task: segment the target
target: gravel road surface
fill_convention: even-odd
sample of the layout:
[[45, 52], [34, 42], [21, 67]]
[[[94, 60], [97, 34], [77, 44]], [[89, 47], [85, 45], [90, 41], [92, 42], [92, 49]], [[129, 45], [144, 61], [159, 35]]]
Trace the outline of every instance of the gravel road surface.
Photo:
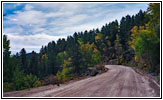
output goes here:
[[145, 75], [137, 73], [137, 72], [130, 67], [127, 67], [119, 65], [106, 65], [106, 66], [109, 70], [105, 73], [98, 75], [97, 76], [84, 79], [66, 84], [61, 84], [60, 86], [52, 85], [44, 86], [27, 90], [20, 91], [8, 92], [3, 93], [3, 96], [6, 97], [159, 97], [160, 95], [160, 88], [158, 84], [156, 82]]

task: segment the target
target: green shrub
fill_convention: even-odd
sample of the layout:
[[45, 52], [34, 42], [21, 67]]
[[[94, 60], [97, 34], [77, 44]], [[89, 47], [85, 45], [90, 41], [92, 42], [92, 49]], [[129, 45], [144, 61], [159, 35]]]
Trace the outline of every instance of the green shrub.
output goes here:
[[27, 75], [24, 77], [24, 88], [30, 88], [37, 87], [41, 85], [41, 83], [37, 77], [38, 76], [35, 76], [31, 74]]
[[74, 67], [66, 67], [64, 68], [63, 69], [61, 73], [60, 70], [57, 74], [57, 78], [60, 80], [66, 79], [72, 74], [73, 68]]
[[87, 44], [82, 44], [80, 47], [80, 52], [82, 56], [81, 60], [83, 60], [81, 61], [85, 63], [81, 64], [87, 68], [88, 67], [92, 67], [100, 62], [102, 57], [95, 44], [94, 43], [90, 44], [91, 43], [85, 43]]
[[70, 75], [69, 76], [68, 80], [72, 80], [78, 77], [76, 76], [78, 75], [72, 74]]
[[20, 72], [20, 69], [18, 68], [17, 67], [13, 74], [13, 80], [12, 81], [14, 86], [14, 90], [20, 90], [25, 88], [23, 88], [24, 82], [24, 74], [21, 70]]
[[57, 73], [57, 77], [60, 81], [61, 80], [63, 79], [63, 75], [62, 72], [58, 71]]
[[74, 72], [74, 67], [72, 65], [72, 60], [70, 56], [66, 61], [65, 59], [63, 65], [62, 63], [63, 68], [61, 72], [59, 70], [57, 73], [57, 77], [60, 81], [67, 80], [68, 80], [69, 76]]
[[33, 87], [38, 87], [42, 85], [40, 81], [38, 80], [36, 80], [33, 85]]
[[6, 92], [10, 91], [14, 89], [13, 87], [13, 83], [10, 83], [6, 82], [4, 83], [3, 84], [3, 91]]

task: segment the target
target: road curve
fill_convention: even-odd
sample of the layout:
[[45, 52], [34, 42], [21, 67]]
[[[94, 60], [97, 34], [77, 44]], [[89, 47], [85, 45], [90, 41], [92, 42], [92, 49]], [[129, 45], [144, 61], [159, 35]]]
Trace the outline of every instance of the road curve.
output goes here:
[[135, 72], [132, 68], [119, 65], [106, 65], [106, 66], [109, 70], [105, 73], [98, 75], [94, 77], [87, 78], [79, 81], [73, 82], [68, 84], [64, 84], [58, 87], [53, 85], [45, 86], [28, 90], [19, 91], [11, 92], [7, 92], [2, 95], [5, 97], [159, 97], [160, 95], [160, 93], [159, 86], [157, 85], [153, 82], [148, 77], [143, 75], [143, 76]]

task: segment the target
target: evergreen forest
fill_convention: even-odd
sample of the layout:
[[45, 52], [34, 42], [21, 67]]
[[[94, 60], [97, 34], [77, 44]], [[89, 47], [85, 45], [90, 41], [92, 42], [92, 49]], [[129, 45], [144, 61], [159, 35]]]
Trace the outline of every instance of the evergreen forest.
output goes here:
[[136, 67], [149, 73], [153, 73], [154, 75], [159, 77], [160, 73], [160, 3], [150, 3], [146, 11], [140, 10], [137, 14], [133, 15], [127, 15], [121, 18], [120, 23], [116, 20], [108, 23], [102, 26], [101, 29], [86, 30], [83, 32], [75, 32], [72, 36], [68, 36], [67, 39], [62, 38], [57, 41], [58, 42], [52, 41], [46, 45], [41, 47], [39, 54], [34, 51], [27, 53], [24, 47], [16, 54], [12, 55], [10, 49], [10, 41], [7, 37], [7, 35], [3, 35], [3, 91], [21, 90], [36, 87], [43, 85], [52, 84], [56, 84], [60, 83], [79, 77], [86, 75], [89, 69], [93, 69], [99, 66], [103, 66], [107, 64], [111, 64], [124, 65], [132, 67]]

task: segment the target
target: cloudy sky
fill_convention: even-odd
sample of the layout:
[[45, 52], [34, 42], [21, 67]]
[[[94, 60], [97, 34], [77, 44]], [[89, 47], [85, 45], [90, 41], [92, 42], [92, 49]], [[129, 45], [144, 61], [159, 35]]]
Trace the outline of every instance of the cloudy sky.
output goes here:
[[3, 14], [7, 14], [3, 18], [3, 34], [6, 34], [10, 40], [11, 43], [10, 43], [12, 54], [18, 52], [23, 48], [25, 48], [27, 52], [31, 52], [33, 50], [37, 52], [39, 52], [40, 49], [42, 45], [46, 45], [52, 40], [56, 41], [60, 38], [65, 38], [69, 35], [71, 35], [75, 32], [79, 32], [93, 29], [100, 28], [107, 23], [108, 23], [115, 20], [115, 19], [120, 20], [122, 16], [126, 16], [127, 14], [132, 15], [137, 14], [141, 8], [144, 12], [147, 8], [149, 3], [3, 3]]

